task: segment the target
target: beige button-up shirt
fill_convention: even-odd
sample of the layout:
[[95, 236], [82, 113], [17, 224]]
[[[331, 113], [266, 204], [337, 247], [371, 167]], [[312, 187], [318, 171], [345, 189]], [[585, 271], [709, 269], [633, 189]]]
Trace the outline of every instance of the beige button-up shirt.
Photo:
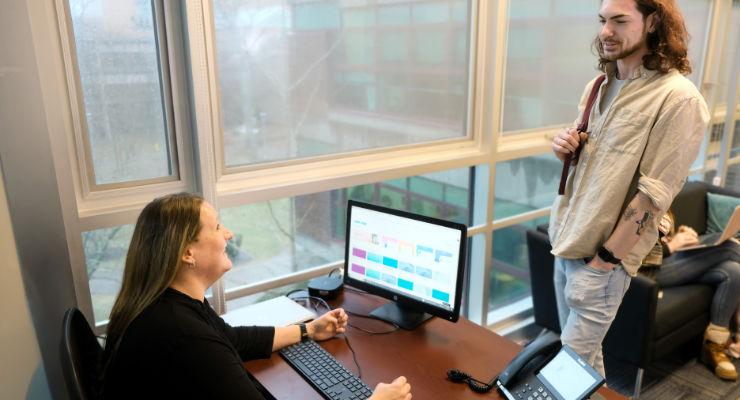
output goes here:
[[[570, 170], [564, 196], [557, 196], [551, 211], [549, 233], [554, 256], [567, 259], [593, 257], [603, 243], [610, 237], [627, 205], [633, 200], [639, 190], [649, 197], [660, 211], [629, 254], [622, 259], [622, 265], [630, 275], [635, 276], [642, 261], [658, 239], [657, 225], [684, 183], [691, 166], [698, 156], [710, 117], [706, 104], [695, 86], [674, 68], [666, 75], [640, 66], [625, 84], [608, 109], [601, 115], [598, 105], [610, 79], [615, 79], [616, 63], [607, 65], [607, 78], [603, 84], [591, 114], [588, 135], [577, 165]], [[578, 109], [579, 115], [574, 125], [579, 124], [595, 79], [586, 86]]]

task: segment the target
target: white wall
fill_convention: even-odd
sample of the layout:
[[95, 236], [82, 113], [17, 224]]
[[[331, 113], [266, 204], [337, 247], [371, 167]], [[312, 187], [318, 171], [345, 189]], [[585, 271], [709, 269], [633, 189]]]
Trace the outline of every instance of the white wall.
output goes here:
[[16, 248], [16, 244], [12, 229], [8, 204], [4, 181], [2, 177], [2, 168], [0, 165], [0, 253], [2, 257], [0, 264], [0, 304], [2, 304], [0, 315], [0, 372], [0, 399], [47, 399], [51, 398], [28, 305], [21, 275], [20, 264]]

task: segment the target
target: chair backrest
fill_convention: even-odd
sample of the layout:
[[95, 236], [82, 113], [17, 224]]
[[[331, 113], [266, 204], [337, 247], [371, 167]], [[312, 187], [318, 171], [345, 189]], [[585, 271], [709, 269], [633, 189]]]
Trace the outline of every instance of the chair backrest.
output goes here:
[[69, 398], [75, 400], [87, 400], [99, 398], [97, 390], [99, 372], [103, 351], [85, 317], [77, 307], [71, 307], [64, 316], [63, 327], [60, 349], [60, 357], [63, 376]]
[[552, 249], [548, 236], [540, 231], [528, 230], [526, 233], [528, 249], [530, 276], [535, 323], [539, 326], [546, 328], [557, 333], [561, 332], [558, 314], [557, 305], [555, 301], [555, 291], [553, 282], [554, 268], [554, 257], [550, 252]]

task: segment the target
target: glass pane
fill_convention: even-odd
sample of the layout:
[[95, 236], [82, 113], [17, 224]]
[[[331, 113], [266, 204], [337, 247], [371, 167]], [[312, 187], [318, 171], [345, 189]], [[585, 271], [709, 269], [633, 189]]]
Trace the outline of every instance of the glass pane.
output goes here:
[[288, 0], [264, 2], [215, 0], [214, 5], [221, 99], [225, 162], [228, 167], [419, 143], [466, 136], [467, 81], [471, 0], [425, 0], [410, 2], [349, 2], [337, 0], [318, 2], [299, 2]]
[[539, 224], [549, 223], [549, 215], [520, 224], [497, 230], [493, 232], [493, 239], [491, 273], [489, 293], [489, 311], [507, 305], [530, 295], [531, 291], [527, 242], [526, 241], [526, 230], [536, 228]]
[[496, 163], [496, 172], [494, 210], [494, 220], [498, 220], [538, 209], [552, 206], [557, 194], [563, 164], [551, 153]]
[[723, 48], [724, 53], [722, 59], [721, 71], [717, 94], [715, 101], [717, 106], [726, 106], [729, 94], [730, 83], [732, 79], [738, 79], [732, 72], [734, 62], [737, 53], [740, 49], [740, 1], [733, 1], [727, 27], [726, 42]]
[[678, 0], [676, 1], [683, 14], [687, 30], [691, 36], [688, 56], [693, 72], [686, 77], [690, 80], [699, 88], [701, 88], [700, 75], [705, 48], [704, 45], [710, 19], [710, 13], [712, 4], [712, 0]]
[[123, 272], [125, 265], [126, 256], [134, 230], [134, 224], [85, 232], [81, 233], [85, 254], [87, 269], [95, 319], [96, 323], [109, 319], [110, 313], [121, 286]]
[[[600, 2], [588, 0], [518, 0], [509, 2], [510, 12], [507, 39], [503, 125], [503, 133], [572, 123], [577, 115], [577, 106], [586, 84], [600, 73], [594, 69], [598, 59], [591, 53], [591, 44], [598, 34], [598, 16]], [[692, 37], [689, 57], [695, 70], [689, 77], [695, 84], [699, 81], [700, 64], [704, 51], [704, 45], [711, 1], [707, 0], [678, 0], [679, 5], [683, 9], [687, 27]]]
[[459, 169], [352, 187], [325, 192], [223, 209], [219, 211], [221, 223], [233, 232], [234, 236], [227, 251], [233, 262], [233, 269], [224, 276], [227, 289], [293, 273], [332, 262], [343, 260], [345, 248], [346, 214], [347, 200], [352, 199], [467, 224], [470, 218], [470, 168]]
[[[226, 304], [227, 313], [231, 311], [265, 301], [273, 299], [281, 296], [285, 296], [293, 290], [303, 289], [307, 289], [309, 281], [304, 281], [299, 283], [277, 288], [260, 293], [243, 297], [233, 300], [227, 301]], [[320, 315], [326, 312], [326, 308], [320, 308], [319, 316]], [[300, 295], [305, 297], [309, 294], [305, 293]], [[334, 277], [338, 276], [339, 274], [335, 272]], [[300, 296], [296, 294], [292, 296]]]
[[163, 107], [163, 96], [159, 70], [159, 62], [151, 2], [147, 0], [122, 0], [118, 1], [92, 0], [70, 0], [76, 47], [96, 183], [105, 184], [163, 177], [172, 175], [169, 141]]

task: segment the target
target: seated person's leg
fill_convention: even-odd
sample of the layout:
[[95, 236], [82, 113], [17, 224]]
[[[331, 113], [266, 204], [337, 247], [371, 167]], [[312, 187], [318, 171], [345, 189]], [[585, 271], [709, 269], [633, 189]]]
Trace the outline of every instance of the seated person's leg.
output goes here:
[[723, 261], [712, 267], [699, 277], [695, 282], [709, 285], [716, 286], [710, 316], [710, 324], [705, 331], [702, 352], [702, 361], [714, 368], [717, 375], [725, 379], [737, 379], [737, 373], [735, 368], [724, 353], [730, 334], [728, 326], [740, 298], [740, 264], [734, 261]]
[[672, 287], [682, 285], [693, 281], [703, 274], [712, 267], [726, 260], [732, 260], [740, 262], [740, 245], [733, 242], [728, 241], [718, 246], [685, 251], [679, 251], [668, 257], [664, 258], [656, 280], [660, 287]]

